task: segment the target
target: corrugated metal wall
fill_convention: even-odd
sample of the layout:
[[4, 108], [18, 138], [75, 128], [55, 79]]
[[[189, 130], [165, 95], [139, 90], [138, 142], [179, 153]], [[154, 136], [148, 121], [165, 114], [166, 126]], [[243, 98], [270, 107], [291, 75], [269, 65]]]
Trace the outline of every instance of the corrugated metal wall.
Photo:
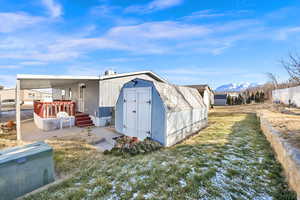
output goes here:
[[139, 78], [147, 80], [154, 81], [154, 79], [147, 75], [143, 74], [142, 75], [138, 75], [126, 77], [111, 79], [105, 80], [101, 80], [100, 82], [99, 91], [100, 89], [99, 95], [100, 93], [99, 102], [99, 106], [102, 107], [115, 107], [118, 97], [122, 88], [124, 84], [136, 78]]

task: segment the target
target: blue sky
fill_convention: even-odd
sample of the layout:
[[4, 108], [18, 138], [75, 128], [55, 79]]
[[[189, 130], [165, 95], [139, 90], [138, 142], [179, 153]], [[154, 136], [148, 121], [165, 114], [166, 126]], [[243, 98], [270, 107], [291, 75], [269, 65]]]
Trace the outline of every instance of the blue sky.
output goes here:
[[9, 87], [15, 86], [15, 74], [46, 74], [63, 75], [67, 74], [82, 75], [101, 75], [105, 69], [115, 69], [118, 73], [142, 70], [152, 70], [173, 83], [180, 84], [197, 84], [208, 83], [213, 87], [232, 82], [258, 82], [262, 83], [266, 81], [265, 72], [273, 72], [282, 80], [286, 79], [288, 75], [279, 64], [279, 60], [287, 56], [289, 52], [299, 50], [300, 38], [300, 0], [212, 0], [208, 1], [192, 0], [57, 0], [0, 0], [0, 84]]

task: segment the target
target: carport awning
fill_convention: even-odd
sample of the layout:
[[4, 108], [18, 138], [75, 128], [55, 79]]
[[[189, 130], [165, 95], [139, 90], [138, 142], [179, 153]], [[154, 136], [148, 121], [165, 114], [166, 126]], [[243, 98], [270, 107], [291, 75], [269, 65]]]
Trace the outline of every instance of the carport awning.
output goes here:
[[100, 80], [100, 76], [59, 76], [39, 75], [24, 75], [20, 74], [22, 75], [17, 75], [17, 80], [21, 81], [20, 82], [20, 89], [36, 89], [53, 88], [67, 84], [80, 83], [80, 81], [95, 80]]
[[17, 139], [21, 141], [21, 108], [20, 104], [21, 100], [21, 96], [20, 93], [22, 89], [40, 89], [53, 88], [66, 85], [67, 84], [74, 84], [86, 81], [94, 80], [95, 81], [99, 81], [101, 77], [97, 76], [60, 76], [38, 75], [17, 75], [16, 96], [16, 121]]

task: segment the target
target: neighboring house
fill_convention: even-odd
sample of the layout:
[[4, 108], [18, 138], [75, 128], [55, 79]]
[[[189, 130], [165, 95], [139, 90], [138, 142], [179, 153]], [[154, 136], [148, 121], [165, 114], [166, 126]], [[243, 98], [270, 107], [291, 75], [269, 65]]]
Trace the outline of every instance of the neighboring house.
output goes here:
[[215, 94], [214, 97], [214, 105], [219, 106], [223, 106], [227, 105], [227, 96], [229, 95], [225, 94]]
[[237, 98], [239, 96], [240, 92], [226, 92], [228, 96], [229, 95], [232, 97], [236, 97]]
[[197, 89], [198, 91], [201, 95], [203, 99], [205, 104], [206, 104], [208, 109], [212, 106], [214, 105], [214, 93], [212, 89], [207, 85], [206, 84], [204, 85], [187, 85], [187, 87], [189, 87]]
[[[29, 105], [33, 105], [33, 101], [38, 100], [43, 100], [47, 98], [51, 97], [51, 94], [46, 92], [43, 92], [35, 90], [30, 90], [24, 89], [26, 90], [21, 90], [20, 95], [21, 100], [22, 104]], [[13, 105], [15, 105], [16, 99], [16, 90], [15, 88], [12, 88], [8, 89], [4, 89], [0, 90], [0, 99], [1, 99], [0, 103], [4, 104], [3, 105], [11, 103]]]
[[142, 139], [149, 137], [159, 142], [165, 146], [170, 146], [179, 142], [188, 136], [198, 131], [207, 125], [208, 115], [208, 109], [206, 104], [205, 106], [203, 99], [197, 90], [193, 88], [181, 86], [177, 86], [166, 83], [155, 81], [139, 79], [135, 79], [126, 83], [125, 83], [120, 93], [116, 106], [116, 130], [122, 134]]
[[[100, 76], [60, 76], [38, 75], [17, 75], [17, 99], [21, 100], [20, 95], [20, 91], [24, 89], [33, 89], [52, 88], [53, 102], [36, 102], [34, 113], [35, 122], [44, 130], [51, 130], [58, 127], [58, 121], [56, 114], [60, 111], [64, 111], [74, 118], [71, 125], [86, 126], [92, 125], [101, 126], [105, 126], [114, 123], [113, 117], [116, 103], [123, 84], [136, 78], [165, 83], [168, 82], [151, 71], [141, 71], [139, 72], [118, 74], [112, 73], [106, 73], [106, 75]], [[20, 139], [21, 128], [20, 130], [19, 108], [17, 111], [17, 126], [18, 138]], [[48, 127], [49, 123], [52, 127]]]

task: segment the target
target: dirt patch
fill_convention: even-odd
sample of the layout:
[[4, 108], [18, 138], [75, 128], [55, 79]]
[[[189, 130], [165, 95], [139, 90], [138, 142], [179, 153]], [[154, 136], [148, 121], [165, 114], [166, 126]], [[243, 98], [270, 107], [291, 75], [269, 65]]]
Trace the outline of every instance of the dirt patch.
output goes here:
[[287, 138], [283, 137], [284, 133], [283, 133], [279, 130], [273, 127], [272, 123], [269, 120], [264, 113], [266, 112], [259, 112], [258, 115], [260, 117], [261, 125], [262, 130], [265, 135], [276, 153], [277, 160], [281, 163], [284, 169], [286, 176], [291, 187], [292, 188], [297, 192], [298, 196], [299, 199], [300, 195], [300, 170], [299, 172], [300, 166], [300, 150], [296, 147], [292, 145], [291, 144], [290, 139], [292, 138]]
[[263, 113], [264, 118], [268, 119], [268, 121], [275, 129], [279, 130], [280, 134], [280, 136], [287, 140], [293, 146], [300, 149], [300, 116], [292, 114], [284, 114], [279, 112], [267, 110], [261, 110], [260, 113]]

